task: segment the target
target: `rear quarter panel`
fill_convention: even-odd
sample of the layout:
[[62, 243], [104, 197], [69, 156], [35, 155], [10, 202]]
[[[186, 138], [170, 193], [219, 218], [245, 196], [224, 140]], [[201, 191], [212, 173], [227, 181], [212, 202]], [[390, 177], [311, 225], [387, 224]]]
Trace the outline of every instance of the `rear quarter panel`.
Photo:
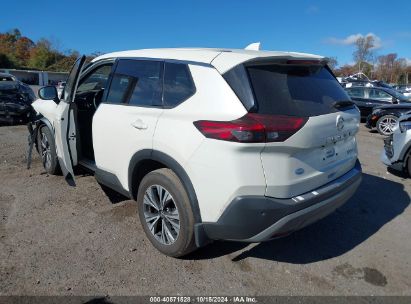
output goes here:
[[196, 93], [186, 101], [174, 108], [164, 110], [158, 122], [153, 143], [153, 149], [164, 153], [175, 159], [186, 171], [192, 183], [198, 199], [201, 216], [203, 221], [216, 221], [224, 209], [234, 197], [240, 193], [255, 194], [263, 195], [265, 190], [265, 181], [261, 165], [260, 153], [264, 145], [251, 147], [247, 145], [205, 138], [192, 123], [198, 120], [210, 120], [225, 121], [232, 120], [242, 117], [247, 113], [244, 107], [217, 70], [211, 67], [199, 65], [189, 65], [196, 87]]

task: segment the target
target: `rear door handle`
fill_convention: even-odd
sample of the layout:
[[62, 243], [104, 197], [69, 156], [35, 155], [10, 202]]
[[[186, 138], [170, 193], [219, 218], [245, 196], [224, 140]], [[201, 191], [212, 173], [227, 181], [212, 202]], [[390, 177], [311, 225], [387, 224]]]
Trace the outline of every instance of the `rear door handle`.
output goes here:
[[140, 130], [144, 130], [148, 128], [147, 124], [146, 124], [140, 119], [137, 120], [130, 124], [133, 126], [133, 127]]

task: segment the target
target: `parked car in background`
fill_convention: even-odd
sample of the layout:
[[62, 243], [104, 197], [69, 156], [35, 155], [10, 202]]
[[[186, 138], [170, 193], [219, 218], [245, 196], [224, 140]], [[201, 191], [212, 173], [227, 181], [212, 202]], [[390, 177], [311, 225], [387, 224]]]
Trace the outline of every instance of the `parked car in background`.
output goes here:
[[411, 112], [408, 112], [401, 115], [398, 120], [398, 126], [394, 128], [394, 132], [388, 137], [384, 139], [384, 148], [381, 154], [381, 160], [384, 164], [393, 169], [398, 170], [411, 175]]
[[379, 87], [366, 87], [358, 86], [356, 87], [345, 88], [352, 101], [356, 104], [359, 109], [361, 113], [361, 118], [367, 118], [371, 113], [374, 107], [379, 106], [385, 105], [400, 104], [409, 104], [410, 100], [406, 97], [400, 93], [395, 90], [387, 88]]
[[394, 88], [405, 96], [407, 97], [411, 97], [411, 84], [407, 84], [409, 85], [398, 85], [394, 86]]
[[397, 123], [399, 117], [403, 114], [411, 110], [411, 103], [402, 103], [398, 104], [379, 106], [375, 107], [370, 115], [366, 118], [366, 127], [370, 129], [376, 128], [378, 132], [382, 135], [386, 136], [390, 135], [393, 131]]
[[394, 89], [392, 86], [382, 81], [375, 80], [371, 81], [365, 80], [353, 80], [351, 81], [346, 79], [343, 86], [346, 88], [362, 86], [367, 87], [381, 87], [390, 89]]
[[0, 122], [5, 123], [12, 123], [23, 122], [28, 121], [31, 111], [31, 104], [35, 99], [35, 95], [31, 88], [18, 80], [15, 76], [5, 73], [0, 73]]
[[359, 73], [346, 77], [337, 77], [338, 80], [344, 88], [359, 87], [381, 87], [390, 89], [394, 89], [391, 85], [386, 83], [387, 82], [376, 80], [370, 80], [365, 74], [361, 73]]
[[96, 58], [84, 68], [85, 56], [77, 60], [68, 78], [62, 101], [58, 99], [55, 86], [39, 89], [40, 100], [34, 101], [33, 106], [42, 116], [32, 123], [31, 137], [38, 140], [38, 146], [46, 172], [56, 173], [59, 166], [68, 182], [75, 185], [73, 166], [83, 166], [92, 171], [99, 182], [137, 201], [140, 220], [147, 237], [158, 250], [170, 256], [182, 256], [212, 240], [233, 240], [249, 242], [258, 242], [287, 235], [326, 216], [345, 203], [355, 192], [361, 181], [361, 167], [357, 157], [356, 133], [359, 127], [359, 112], [335, 78], [323, 57], [308, 54], [225, 49], [158, 49], [118, 52], [104, 55]]

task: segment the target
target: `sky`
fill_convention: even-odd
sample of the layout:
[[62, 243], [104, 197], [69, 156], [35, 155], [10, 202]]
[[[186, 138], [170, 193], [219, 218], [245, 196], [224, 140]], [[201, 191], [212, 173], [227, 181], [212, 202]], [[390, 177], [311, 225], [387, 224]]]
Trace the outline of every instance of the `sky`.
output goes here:
[[340, 65], [353, 62], [352, 55], [354, 49], [353, 42], [357, 37], [373, 35], [376, 42], [375, 52], [379, 55], [390, 53], [396, 53], [401, 57], [407, 58], [411, 66], [411, 0], [373, 1], [331, 1], [289, 0], [285, 1], [247, 0], [213, 0], [207, 1], [191, 0], [145, 1], [119, 0], [99, 1], [91, 0], [49, 1], [18, 0], [1, 2], [0, 33], [15, 28], [34, 41], [44, 37], [52, 40], [61, 51], [73, 49], [85, 54], [144, 48], [189, 47], [243, 48], [252, 42], [261, 42], [261, 49], [306, 52], [327, 56], [336, 57]]

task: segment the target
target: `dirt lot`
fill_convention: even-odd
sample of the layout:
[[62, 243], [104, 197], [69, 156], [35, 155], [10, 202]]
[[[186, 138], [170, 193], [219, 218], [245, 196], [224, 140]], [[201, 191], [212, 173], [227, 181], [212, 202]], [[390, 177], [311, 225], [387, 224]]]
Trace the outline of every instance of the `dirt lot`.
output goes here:
[[62, 177], [46, 175], [41, 166], [40, 159], [36, 156], [31, 170], [26, 170], [26, 126], [0, 127], [0, 295], [206, 295], [411, 295], [411, 211], [410, 205], [411, 181], [388, 173], [379, 160], [382, 143], [381, 136], [362, 128], [358, 136], [360, 156], [364, 172], [362, 185], [354, 197], [336, 213], [317, 223], [286, 238], [265, 243], [248, 245], [240, 243], [216, 242], [184, 259], [172, 259], [158, 253], [148, 242], [139, 223], [134, 202], [103, 191], [91, 175], [77, 174], [77, 187], [71, 189]]

